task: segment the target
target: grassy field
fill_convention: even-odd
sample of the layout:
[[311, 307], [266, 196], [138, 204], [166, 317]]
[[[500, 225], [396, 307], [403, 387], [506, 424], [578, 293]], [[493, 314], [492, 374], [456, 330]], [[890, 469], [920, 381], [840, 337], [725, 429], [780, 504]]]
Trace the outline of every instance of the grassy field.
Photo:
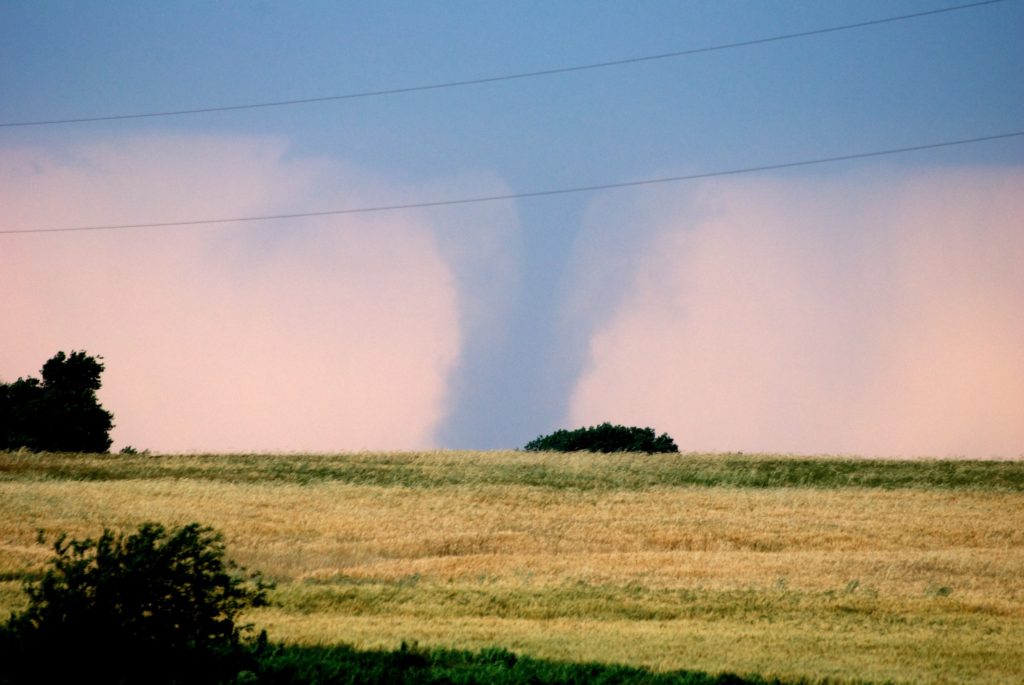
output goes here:
[[105, 526], [128, 529], [147, 519], [173, 525], [197, 520], [224, 532], [231, 557], [277, 581], [272, 605], [246, 616], [277, 640], [306, 645], [348, 643], [363, 648], [394, 648], [403, 640], [464, 650], [498, 645], [540, 658], [623, 663], [653, 668], [752, 673], [784, 679], [926, 683], [1024, 683], [1024, 462], [872, 461], [729, 455], [648, 456], [491, 452], [316, 456], [103, 456], [0, 454], [0, 613], [23, 606], [22, 580], [37, 575], [50, 550], [36, 541], [38, 530], [96, 536]]

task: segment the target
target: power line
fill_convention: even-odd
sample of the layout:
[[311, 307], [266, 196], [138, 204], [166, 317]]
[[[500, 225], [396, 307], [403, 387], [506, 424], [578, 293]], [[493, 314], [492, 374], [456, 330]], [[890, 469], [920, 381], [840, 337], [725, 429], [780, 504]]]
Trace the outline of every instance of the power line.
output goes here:
[[980, 7], [1007, 1], [1003, 0], [979, 0], [970, 3], [865, 21], [692, 49], [579, 65], [479, 78], [357, 92], [335, 95], [232, 105], [88, 117], [14, 122], [0, 122], [0, 127], [25, 127], [163, 117], [299, 105], [332, 101], [348, 100], [469, 86], [540, 77], [635, 64], [757, 45], [856, 29]]
[[686, 181], [799, 167], [899, 154], [1024, 136], [1024, 130], [979, 137], [930, 143], [912, 146], [740, 168], [666, 177], [496, 195], [362, 207], [256, 216], [144, 223], [0, 230], [0, 235], [78, 232], [130, 229], [164, 228], [251, 222], [372, 213], [453, 206], [571, 194]]

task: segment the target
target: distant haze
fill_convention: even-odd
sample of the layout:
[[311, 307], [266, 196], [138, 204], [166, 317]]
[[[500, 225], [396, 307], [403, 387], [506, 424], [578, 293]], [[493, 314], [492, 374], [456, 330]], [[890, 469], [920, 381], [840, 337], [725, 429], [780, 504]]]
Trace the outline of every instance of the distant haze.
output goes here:
[[[989, 169], [930, 170], [896, 173], [883, 170], [827, 180], [748, 179], [710, 183], [685, 191], [652, 193], [635, 201], [655, 228], [618, 282], [625, 292], [590, 339], [587, 366], [573, 392], [568, 424], [602, 420], [655, 424], [690, 449], [886, 455], [984, 456], [1024, 454], [1024, 172]], [[603, 244], [603, 254], [622, 255], [614, 244]], [[586, 267], [607, 274], [599, 259]]]
[[[1020, 458], [1024, 451], [1024, 40], [1024, 3], [925, 0], [552, 2], [50, 2], [2, 0], [0, 15], [0, 380], [34, 374], [57, 351], [83, 350], [106, 358], [100, 400], [115, 415], [114, 446], [161, 451], [315, 451], [516, 448], [554, 430], [611, 421], [668, 431], [682, 450]], [[13, 231], [177, 221], [191, 226], [40, 234]], [[202, 221], [384, 207], [407, 209], [234, 223]]]
[[[4, 244], [0, 256], [0, 300], [4, 301], [2, 377], [36, 374], [43, 361], [59, 349], [83, 349], [106, 358], [101, 399], [115, 414], [117, 443], [164, 451], [314, 450], [423, 447], [432, 445], [432, 431], [444, 413], [446, 380], [460, 351], [457, 289], [430, 225], [392, 214], [386, 218], [313, 219], [292, 224], [273, 250], [253, 251], [254, 241], [267, 237], [253, 226], [46, 235]], [[202, 137], [150, 137], [119, 145], [102, 145], [80, 150], [68, 161], [29, 151], [5, 154], [0, 178], [0, 215], [3, 225], [69, 225], [110, 220], [129, 222], [156, 215], [174, 218], [265, 213], [313, 192], [325, 177], [341, 173], [315, 160], [286, 161], [283, 148], [272, 141]]]
[[[1024, 173], [997, 169], [967, 168], [850, 174], [826, 180], [747, 178], [595, 198], [573, 250], [562, 320], [575, 328], [582, 355], [562, 426], [614, 422], [652, 426], [672, 434], [684, 449], [904, 455], [1016, 456], [1024, 440]], [[483, 258], [496, 265], [512, 239], [507, 229], [474, 232], [477, 252], [459, 253], [449, 223], [408, 213], [304, 220], [270, 231], [257, 225], [61, 234], [6, 241], [0, 257], [5, 379], [31, 374], [57, 349], [84, 349], [107, 358], [101, 399], [116, 413], [116, 442], [164, 451], [405, 449], [441, 446], [436, 435], [452, 405], [451, 386], [469, 335], [479, 344], [499, 326], [505, 293], [485, 286]], [[47, 226], [272, 213], [340, 178], [351, 193], [332, 201], [350, 206], [387, 190], [323, 159], [292, 159], [276, 140], [148, 135], [120, 144], [93, 144], [61, 159], [39, 150], [10, 150], [3, 156], [1, 217], [4, 226]], [[639, 218], [632, 231], [613, 230], [624, 216]]]

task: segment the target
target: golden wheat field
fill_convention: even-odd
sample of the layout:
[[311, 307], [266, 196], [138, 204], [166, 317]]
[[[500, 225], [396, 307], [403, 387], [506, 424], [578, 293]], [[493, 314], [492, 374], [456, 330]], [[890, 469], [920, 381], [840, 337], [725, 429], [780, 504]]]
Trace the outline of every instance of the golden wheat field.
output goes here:
[[22, 581], [38, 576], [51, 550], [37, 542], [38, 531], [95, 537], [105, 527], [129, 530], [144, 521], [178, 524], [196, 521], [223, 531], [230, 557], [276, 582], [271, 605], [246, 615], [274, 640], [394, 648], [403, 640], [462, 649], [497, 645], [537, 657], [760, 675], [788, 680], [932, 683], [1024, 683], [1024, 462], [890, 462], [727, 455], [609, 455], [502, 452], [416, 454], [180, 456], [101, 456], [0, 454], [0, 610], [4, 615], [24, 605]]

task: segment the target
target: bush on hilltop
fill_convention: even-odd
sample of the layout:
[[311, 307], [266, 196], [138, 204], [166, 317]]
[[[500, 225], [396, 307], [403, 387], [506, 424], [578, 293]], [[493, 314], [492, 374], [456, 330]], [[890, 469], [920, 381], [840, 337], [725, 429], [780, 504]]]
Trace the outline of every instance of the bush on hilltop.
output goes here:
[[615, 452], [678, 453], [679, 449], [671, 437], [666, 433], [657, 436], [652, 428], [626, 427], [605, 422], [597, 426], [568, 430], [562, 429], [545, 436], [541, 436], [530, 442], [523, 448], [528, 451], [570, 451]]

